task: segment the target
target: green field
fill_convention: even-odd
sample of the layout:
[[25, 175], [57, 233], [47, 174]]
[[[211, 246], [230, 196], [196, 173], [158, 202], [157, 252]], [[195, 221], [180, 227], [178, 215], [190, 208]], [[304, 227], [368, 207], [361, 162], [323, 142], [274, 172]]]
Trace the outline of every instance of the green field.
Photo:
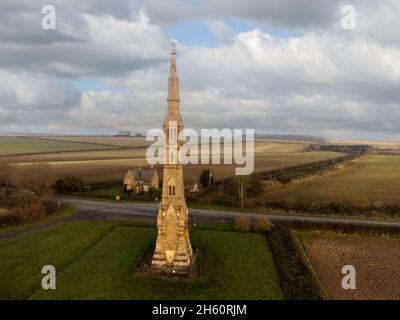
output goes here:
[[116, 148], [112, 146], [95, 144], [76, 142], [52, 141], [51, 140], [17, 137], [0, 137], [0, 155], [34, 154], [37, 153], [46, 153], [66, 151], [98, 150], [105, 149], [111, 149]]
[[283, 199], [288, 198], [300, 201], [341, 201], [352, 202], [365, 197], [371, 201], [381, 201], [387, 204], [400, 203], [400, 156], [369, 155], [358, 160], [354, 161], [354, 165], [348, 168], [320, 177], [271, 192], [268, 197], [272, 199]]
[[[103, 221], [91, 222], [80, 222], [69, 223], [43, 231], [0, 242], [0, 299], [169, 299], [283, 299], [278, 282], [278, 277], [274, 267], [273, 258], [265, 238], [258, 234], [244, 234], [227, 231], [203, 230], [192, 230], [191, 235], [193, 248], [201, 248], [206, 254], [203, 275], [196, 279], [162, 279], [136, 275], [134, 269], [140, 258], [155, 240], [156, 230], [152, 227], [137, 226], [132, 223]], [[57, 272], [57, 289], [49, 291], [41, 290], [41, 267], [47, 264], [55, 265]]]

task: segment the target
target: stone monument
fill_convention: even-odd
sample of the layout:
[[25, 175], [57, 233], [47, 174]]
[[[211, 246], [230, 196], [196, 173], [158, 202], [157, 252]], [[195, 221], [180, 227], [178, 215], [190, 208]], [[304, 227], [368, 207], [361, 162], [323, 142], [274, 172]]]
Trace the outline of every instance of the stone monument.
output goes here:
[[193, 252], [190, 241], [188, 227], [188, 210], [184, 194], [183, 170], [178, 158], [178, 152], [181, 145], [178, 136], [184, 126], [180, 111], [179, 80], [177, 76], [176, 57], [176, 44], [173, 40], [171, 53], [170, 72], [168, 83], [167, 113], [163, 124], [163, 128], [165, 136], [165, 158], [163, 176], [163, 184], [162, 197], [157, 219], [157, 224], [158, 232], [156, 246], [151, 265], [153, 270], [175, 273], [186, 273], [191, 269], [193, 261]]

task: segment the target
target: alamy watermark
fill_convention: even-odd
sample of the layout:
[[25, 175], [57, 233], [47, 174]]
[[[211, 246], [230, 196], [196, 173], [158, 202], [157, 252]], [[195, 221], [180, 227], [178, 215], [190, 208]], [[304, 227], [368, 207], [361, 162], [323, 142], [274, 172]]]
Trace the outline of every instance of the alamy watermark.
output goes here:
[[44, 265], [41, 271], [42, 274], [46, 274], [45, 275], [42, 279], [41, 285], [44, 290], [50, 290], [48, 289], [55, 290], [56, 288], [56, 270], [54, 266], [52, 265]]
[[161, 129], [153, 129], [149, 130], [146, 136], [146, 141], [154, 142], [147, 148], [146, 157], [148, 163], [153, 165], [158, 164], [180, 164], [184, 165], [191, 164], [235, 164], [238, 166], [235, 170], [236, 175], [250, 175], [254, 170], [254, 129], [224, 129], [220, 130], [216, 129], [201, 129], [199, 133], [195, 130], [189, 128], [179, 129], [176, 121], [170, 121], [167, 132]]
[[354, 266], [350, 265], [346, 265], [342, 267], [341, 273], [345, 275], [342, 280], [341, 284], [343, 289], [346, 290], [355, 290], [356, 288], [356, 270]]
[[356, 21], [357, 23], [356, 16], [357, 18], [356, 12], [356, 8], [352, 5], [346, 5], [342, 6], [342, 14], [344, 15], [341, 20], [341, 25], [344, 30], [355, 30], [356, 28]]
[[44, 16], [41, 21], [41, 26], [43, 30], [55, 30], [56, 28], [56, 10], [54, 6], [52, 5], [45, 5], [44, 7], [43, 5], [41, 12]]

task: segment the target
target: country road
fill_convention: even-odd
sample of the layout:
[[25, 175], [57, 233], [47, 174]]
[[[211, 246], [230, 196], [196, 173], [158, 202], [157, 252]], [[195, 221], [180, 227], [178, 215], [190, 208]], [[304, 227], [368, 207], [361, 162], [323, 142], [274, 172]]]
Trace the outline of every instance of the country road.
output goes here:
[[[109, 219], [145, 220], [150, 221], [155, 221], [159, 205], [158, 203], [115, 202], [69, 198], [57, 198], [61, 202], [74, 205], [79, 209], [81, 218], [102, 217]], [[267, 213], [267, 214], [241, 212], [223, 211], [198, 209], [190, 208], [189, 214], [191, 221], [195, 218], [197, 222], [230, 222], [240, 215], [245, 215], [253, 219], [261, 215], [266, 215], [272, 221], [298, 221], [313, 222], [336, 223], [376, 226], [388, 226], [400, 228], [400, 221], [363, 219], [358, 219], [335, 217], [319, 216], [289, 215]]]

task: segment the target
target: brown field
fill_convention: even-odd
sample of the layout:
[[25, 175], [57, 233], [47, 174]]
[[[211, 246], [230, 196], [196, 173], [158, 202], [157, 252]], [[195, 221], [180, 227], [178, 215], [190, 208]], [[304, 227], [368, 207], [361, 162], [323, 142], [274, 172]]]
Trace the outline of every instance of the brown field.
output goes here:
[[[330, 298], [343, 300], [390, 299], [400, 299], [400, 239], [372, 238], [363, 238], [348, 236], [316, 236], [306, 237], [303, 241], [306, 253], [317, 275], [322, 286]], [[356, 290], [344, 290], [340, 284], [344, 276], [341, 272], [343, 266], [350, 265], [355, 266], [356, 272]]]

